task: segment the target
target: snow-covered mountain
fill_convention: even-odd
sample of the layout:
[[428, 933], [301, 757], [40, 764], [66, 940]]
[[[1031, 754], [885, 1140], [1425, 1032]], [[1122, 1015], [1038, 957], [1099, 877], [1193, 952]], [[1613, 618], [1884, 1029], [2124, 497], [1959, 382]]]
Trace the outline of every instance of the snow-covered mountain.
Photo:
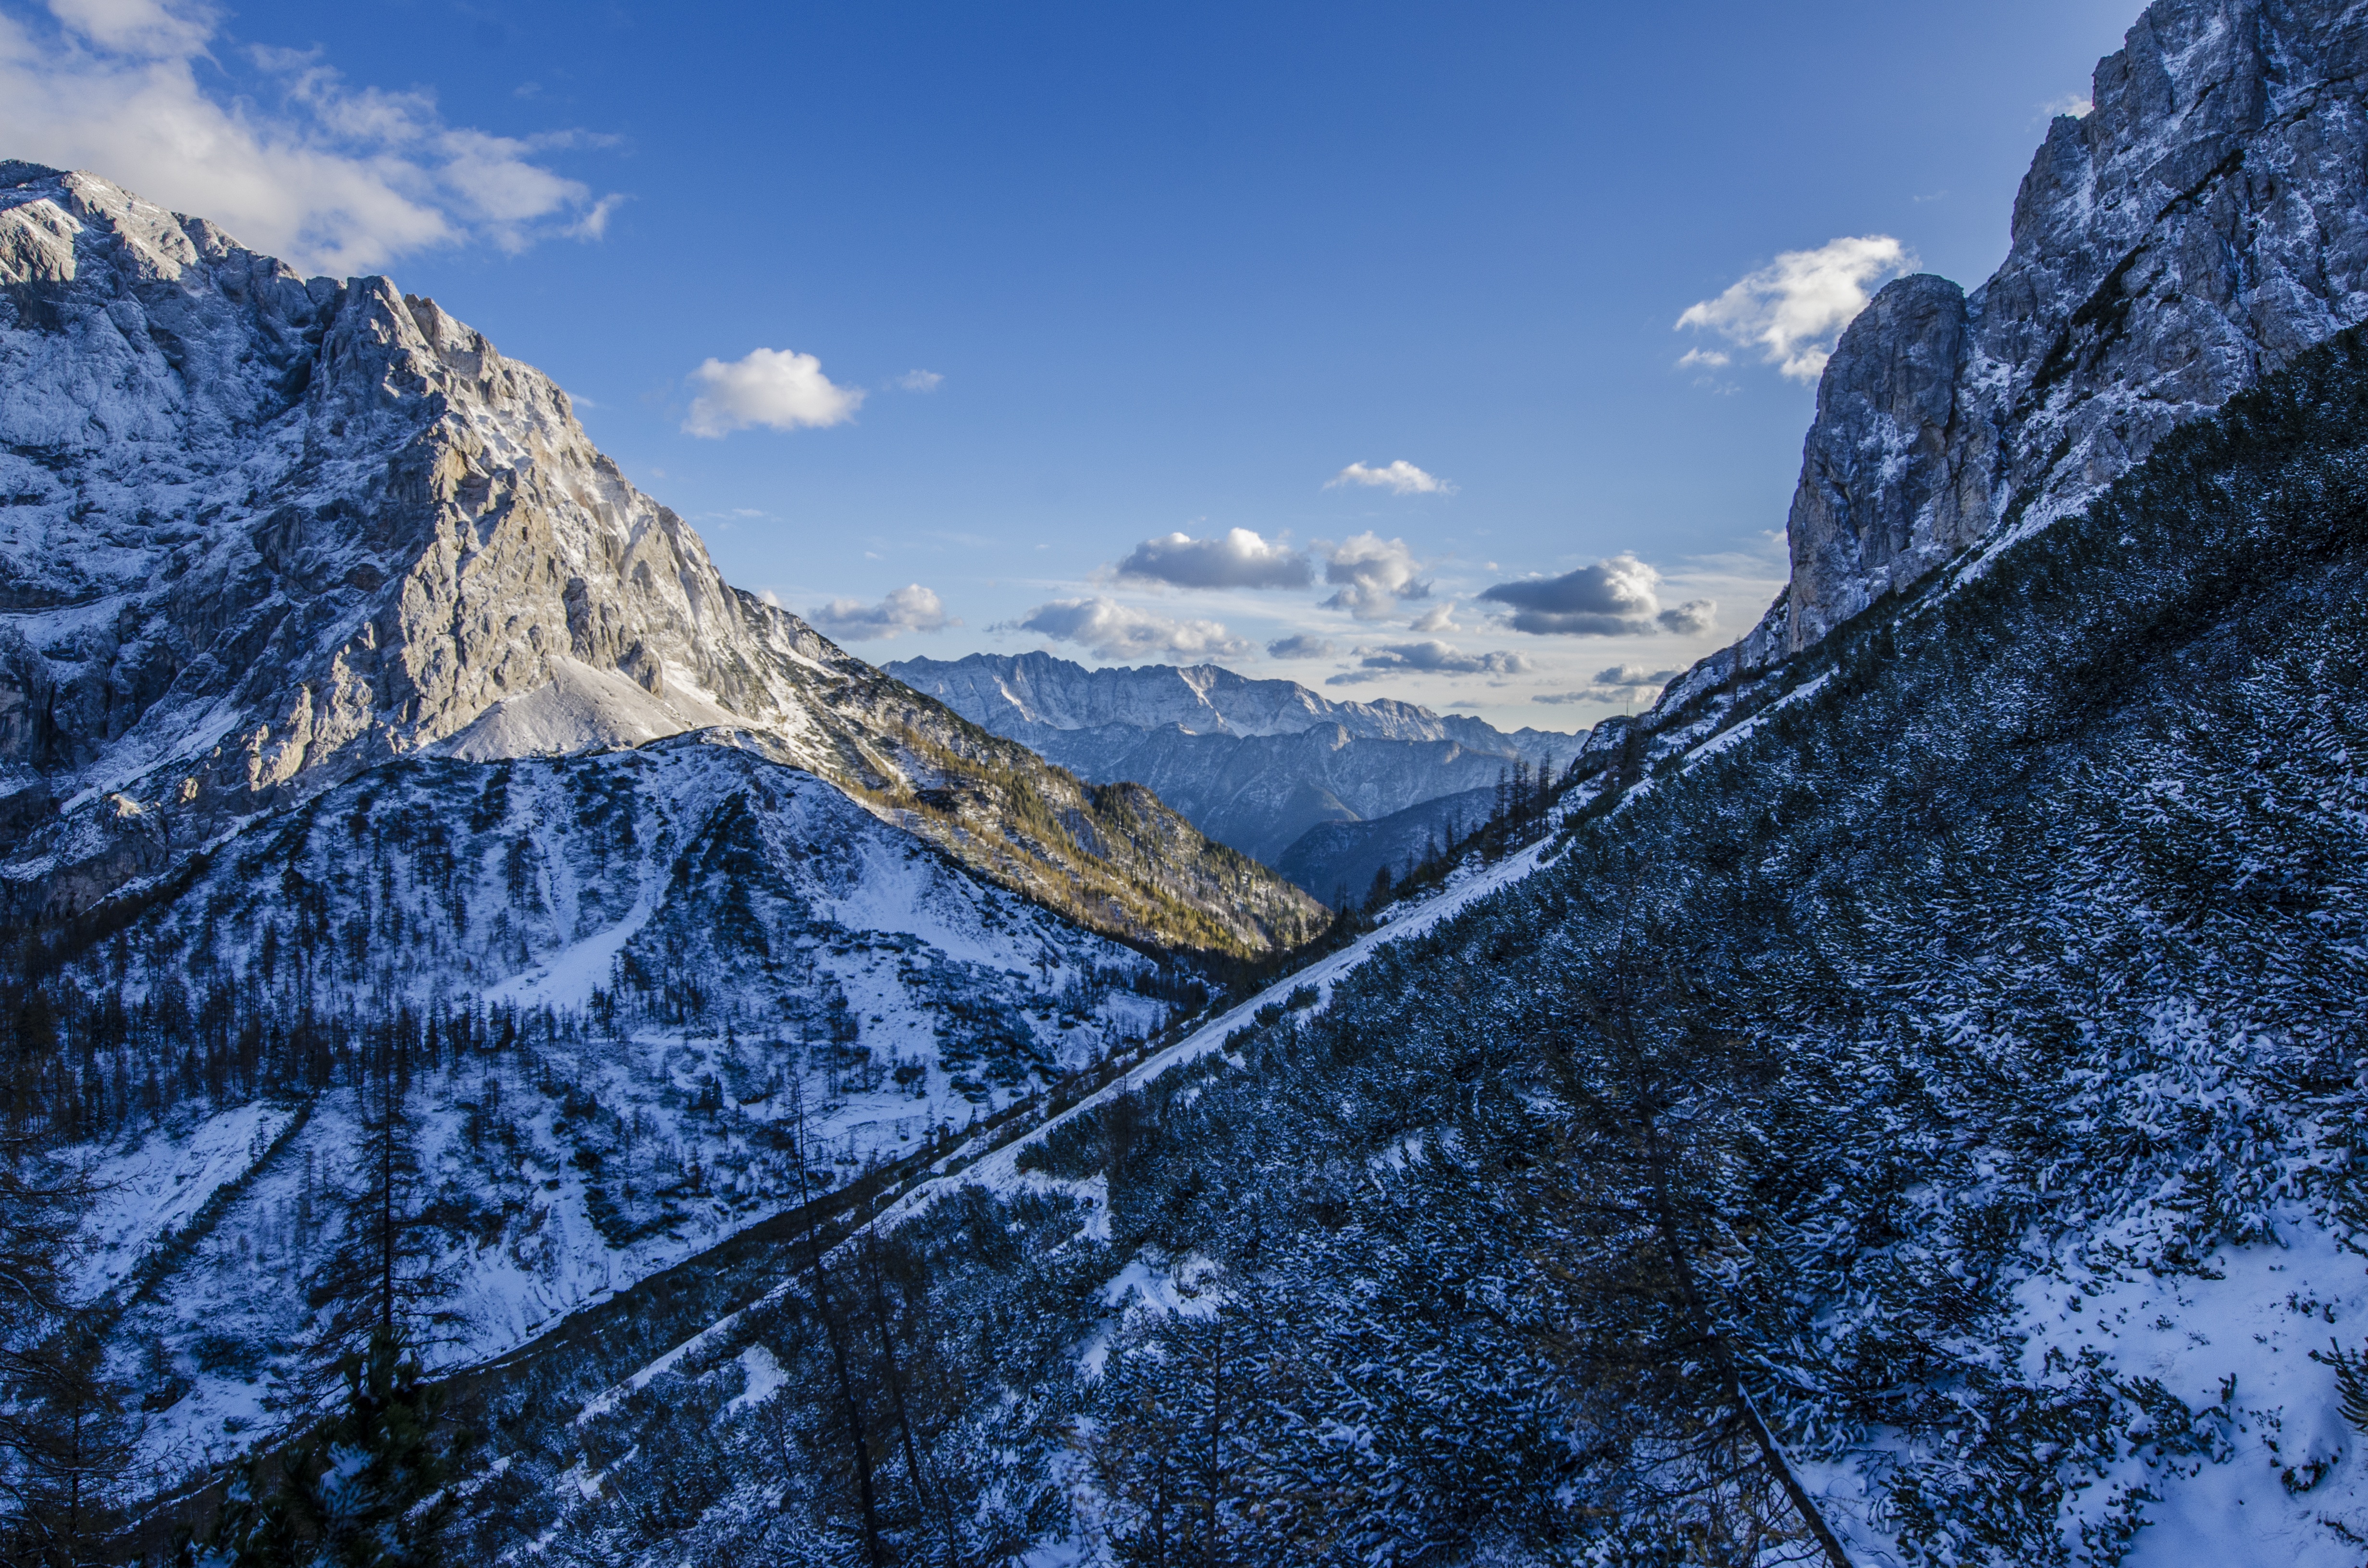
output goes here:
[[1117, 934], [1156, 942], [1262, 952], [1314, 930], [1318, 912], [1294, 889], [1201, 846], [1188, 826], [1140, 792], [1120, 809], [849, 656], [797, 619], [726, 585], [682, 519], [633, 487], [582, 431], [563, 392], [425, 299], [403, 295], [384, 278], [305, 280], [199, 219], [171, 214], [92, 175], [0, 164], [0, 813], [14, 831], [0, 867], [0, 901], [15, 915], [68, 915], [236, 827], [388, 761], [431, 752], [479, 760], [622, 744], [712, 725], [763, 730], [772, 750], [996, 878]]
[[403, 1244], [441, 1364], [509, 1353], [568, 1317], [817, 1196], [906, 1173], [1206, 999], [1206, 962], [1266, 957], [1325, 928], [1319, 904], [1133, 786], [1090, 787], [882, 674], [723, 580], [694, 533], [596, 451], [551, 381], [385, 278], [309, 279], [91, 175], [5, 164], [0, 174], [0, 876], [9, 1170], [34, 1142], [94, 1174], [71, 1296], [104, 1374], [139, 1395], [142, 1433], [127, 1473], [154, 1493], [302, 1416], [349, 1293], [368, 1145], [393, 1094], [404, 1147]]
[[[865, 1301], [855, 1397], [832, 1377], [832, 1296], [787, 1279], [765, 1310], [690, 1324], [661, 1360], [570, 1368], [567, 1427], [507, 1450], [551, 1561], [656, 1563], [859, 1552], [869, 1530], [932, 1559], [1033, 1543], [1046, 1561], [1827, 1562], [1976, 1564], [2355, 1563], [2368, 1530], [2368, 1280], [2359, 1141], [2368, 647], [2367, 315], [2368, 6], [2160, 0], [2099, 70], [2094, 113], [2055, 124], [2018, 202], [2014, 256], [1985, 290], [1906, 279], [1850, 328], [1827, 372], [1792, 521], [1794, 582], [1753, 637], [1698, 667], [1653, 713], [1590, 736], [1552, 842], [1481, 869], [961, 1176], [928, 1184], [832, 1258], [838, 1280], [893, 1279]], [[860, 1495], [839, 1458], [866, 1437], [905, 1447]], [[938, 1390], [911, 1422], [894, 1390]], [[764, 1463], [797, 1443], [810, 1471]]]
[[2094, 74], [2089, 112], [2055, 118], [2012, 204], [2010, 254], [1993, 276], [1970, 292], [1947, 278], [1921, 274], [1891, 282], [1843, 334], [1824, 373], [1787, 526], [1792, 568], [1787, 586], [1752, 632], [1669, 686], [1656, 711], [1662, 718], [1782, 662], [1875, 602], [2080, 510], [2166, 435], [2368, 315], [2368, 135], [2356, 86], [2368, 62], [2368, 10], [2351, 0], [2169, 0], [2149, 6]]
[[[548, 760], [412, 756], [333, 786], [52, 932], [0, 976], [18, 1123], [104, 1156], [112, 1184], [88, 1218], [116, 1378], [150, 1408], [142, 1498], [282, 1419], [356, 1218], [352, 1151], [386, 1085], [411, 1074], [428, 1275], [455, 1269], [456, 1357], [519, 1346], [454, 1382], [475, 1449], [447, 1557], [651, 1567], [727, 1562], [1761, 1562], [2351, 1565], [2368, 1534], [2368, 1194], [2359, 1134], [2368, 1047], [2368, 336], [2354, 279], [2368, 261], [2368, 6], [2160, 0], [2099, 73], [2096, 112], [2054, 128], [2018, 207], [2015, 256], [1974, 296], [1909, 278], [1850, 328], [1826, 375], [1793, 519], [1795, 583], [1753, 637], [1691, 671], [1652, 713], [1588, 736], [1544, 839], [1461, 867], [1347, 949], [1040, 1104], [1020, 1096], [1166, 1019], [1178, 975], [1019, 900], [795, 767], [762, 726]], [[1277, 702], [1229, 717], [1217, 682], [1160, 699], [1176, 734], [1234, 744], [1299, 742]], [[1088, 736], [1124, 712], [1028, 690], [1024, 722]], [[876, 1164], [976, 1108], [1027, 1130]]]
[[1142, 783], [1215, 839], [1287, 872], [1298, 885], [1327, 900], [1342, 886], [1360, 893], [1373, 872], [1365, 835], [1352, 850], [1335, 834], [1296, 848], [1319, 825], [1375, 821], [1440, 799], [1487, 789], [1516, 761], [1556, 771], [1577, 754], [1585, 737], [1526, 728], [1508, 735], [1473, 716], [1441, 715], [1403, 701], [1334, 702], [1292, 681], [1248, 678], [1214, 665], [1092, 669], [1041, 652], [1014, 656], [973, 654], [957, 661], [905, 660], [883, 667], [995, 733], [1009, 736], [1089, 781]]
[[166, 1477], [234, 1452], [305, 1406], [311, 1346], [335, 1324], [336, 1261], [357, 1229], [348, 1211], [373, 1065], [406, 1081], [419, 1270], [438, 1278], [434, 1364], [470, 1363], [513, 1350], [576, 1312], [824, 1190], [917, 1154], [1156, 1028], [1185, 978], [979, 878], [926, 841], [880, 822], [827, 783], [782, 763], [768, 738], [713, 731], [591, 756], [491, 765], [418, 757], [385, 766], [249, 829], [196, 862], [167, 895], [122, 911], [56, 960], [43, 990], [85, 1063], [51, 1129], [95, 1153], [101, 1184], [83, 1289], [121, 1358], [147, 1381], [143, 1461]]

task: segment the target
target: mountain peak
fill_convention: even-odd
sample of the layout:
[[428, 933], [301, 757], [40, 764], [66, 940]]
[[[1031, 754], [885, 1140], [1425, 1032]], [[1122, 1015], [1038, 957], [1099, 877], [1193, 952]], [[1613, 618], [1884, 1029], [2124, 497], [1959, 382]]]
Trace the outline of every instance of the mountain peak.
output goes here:
[[[68, 913], [238, 828], [385, 762], [435, 749], [472, 759], [628, 744], [704, 726], [760, 730], [769, 756], [820, 775], [992, 876], [1135, 939], [1261, 949], [1313, 930], [1316, 906], [1256, 868], [1244, 870], [1160, 807], [1100, 801], [1016, 745], [990, 740], [829, 642], [801, 619], [729, 585], [681, 517], [641, 492], [590, 441], [559, 387], [428, 300], [379, 277], [313, 280], [96, 176], [41, 173], [0, 192], [0, 819], [25, 829], [0, 868], [0, 907], [19, 915]], [[1072, 819], [1081, 840], [1000, 830], [1005, 808]], [[1170, 881], [1114, 898], [1085, 888], [1139, 872]], [[923, 804], [960, 784], [960, 812]]]
[[1092, 669], [1040, 650], [1017, 655], [974, 653], [954, 661], [911, 659], [884, 665], [889, 672], [999, 733], [1010, 723], [1065, 731], [1119, 724], [1144, 728], [1173, 724], [1190, 733], [1254, 736], [1293, 734], [1331, 722], [1360, 737], [1432, 740], [1449, 738], [1452, 722], [1418, 705], [1385, 699], [1369, 702], [1337, 702], [1288, 679], [1250, 677], [1212, 663], [1191, 666], [1151, 665]]

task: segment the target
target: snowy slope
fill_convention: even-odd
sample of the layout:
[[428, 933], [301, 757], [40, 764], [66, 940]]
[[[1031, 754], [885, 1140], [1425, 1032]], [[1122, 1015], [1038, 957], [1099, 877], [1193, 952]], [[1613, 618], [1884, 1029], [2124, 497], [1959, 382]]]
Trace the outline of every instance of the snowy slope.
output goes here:
[[[380, 771], [225, 843], [183, 889], [67, 967], [68, 1028], [92, 1042], [90, 1116], [121, 1133], [89, 1144], [104, 1183], [85, 1290], [123, 1312], [115, 1339], [127, 1376], [152, 1392], [149, 1461], [167, 1471], [229, 1453], [284, 1420], [315, 1308], [304, 1293], [341, 1235], [334, 1206], [356, 1178], [355, 1063], [392, 1041], [407, 1063], [424, 1171], [419, 1205], [452, 1280], [437, 1361], [476, 1361], [515, 1348], [567, 1313], [795, 1201], [794, 1127], [823, 1184], [903, 1155], [1157, 1027], [1167, 1006], [1134, 988], [1156, 972], [1151, 961], [1001, 890], [771, 755], [767, 739], [723, 733], [593, 756], [486, 767], [427, 759]], [[153, 1042], [193, 1023], [199, 1051], [154, 1114]]]
[[[1157, 942], [1257, 952], [1299, 939], [1321, 923], [1313, 900], [1205, 845], [1146, 794], [1106, 801], [830, 644], [802, 621], [727, 585], [683, 519], [640, 491], [588, 440], [562, 390], [437, 307], [380, 278], [304, 280], [196, 218], [168, 213], [97, 176], [6, 163], [0, 169], [0, 903], [17, 917], [71, 915], [262, 814], [286, 809], [383, 762], [434, 751], [477, 760], [585, 750], [729, 723], [763, 732], [774, 751], [1010, 886], [1110, 930]], [[1048, 813], [1080, 841], [1035, 826]]]

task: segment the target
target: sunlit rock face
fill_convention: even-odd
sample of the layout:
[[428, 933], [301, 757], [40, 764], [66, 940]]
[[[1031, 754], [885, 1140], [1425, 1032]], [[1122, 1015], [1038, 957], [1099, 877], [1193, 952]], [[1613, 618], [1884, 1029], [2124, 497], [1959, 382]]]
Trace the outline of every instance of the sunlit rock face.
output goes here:
[[95, 176], [0, 163], [0, 904], [16, 916], [66, 914], [251, 820], [394, 759], [431, 750], [474, 761], [590, 750], [719, 726], [761, 731], [768, 756], [817, 774], [999, 881], [1119, 935], [1252, 952], [1305, 937], [1321, 920], [1313, 900], [1211, 845], [1148, 796], [1109, 803], [837, 648], [800, 619], [726, 584], [684, 520], [635, 488], [588, 439], [561, 389], [441, 310], [380, 278], [305, 280], [199, 219], [168, 212]]
[[2368, 315], [2368, 9], [2357, 4], [2161, 0], [2095, 72], [2091, 113], [2055, 119], [2014, 203], [2010, 256], [1989, 281], [1967, 296], [1943, 278], [1918, 275], [1890, 284], [1843, 335], [1825, 372], [1789, 520], [1793, 579], [1767, 621], [1737, 651], [1746, 668], [1802, 650], [1877, 598], [1998, 529], [2029, 530], [2078, 509], [2173, 428], [2287, 363], [2303, 349]]

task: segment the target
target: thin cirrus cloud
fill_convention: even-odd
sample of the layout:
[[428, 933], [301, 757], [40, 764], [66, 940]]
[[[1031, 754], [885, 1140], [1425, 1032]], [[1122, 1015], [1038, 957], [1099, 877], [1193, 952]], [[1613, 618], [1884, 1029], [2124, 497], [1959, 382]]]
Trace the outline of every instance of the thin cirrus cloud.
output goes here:
[[[1691, 304], [1677, 320], [1676, 329], [1708, 330], [1746, 349], [1753, 349], [1788, 379], [1814, 382], [1822, 373], [1839, 332], [1870, 302], [1870, 287], [1912, 269], [1916, 259], [1896, 238], [1879, 234], [1835, 239], [1817, 248], [1781, 253], [1770, 265], [1748, 274], [1714, 298]], [[1714, 361], [1688, 355], [1679, 366], [1711, 365]]]
[[1433, 475], [1406, 460], [1397, 460], [1378, 468], [1359, 461], [1350, 463], [1326, 483], [1326, 489], [1352, 486], [1386, 489], [1397, 494], [1442, 494], [1454, 493], [1454, 483]]
[[919, 585], [912, 584], [891, 591], [875, 606], [850, 598], [837, 598], [809, 612], [808, 620], [827, 635], [840, 641], [891, 640], [905, 633], [932, 631], [962, 625], [960, 619], [948, 617], [937, 593]]
[[370, 272], [401, 256], [443, 246], [481, 243], [514, 254], [546, 237], [598, 238], [619, 200], [549, 167], [549, 154], [609, 141], [577, 130], [510, 138], [446, 122], [432, 94], [352, 87], [314, 52], [255, 47], [238, 52], [261, 74], [277, 102], [215, 95], [200, 85], [199, 67], [215, 75], [216, 9], [163, 0], [51, 0], [43, 20], [0, 13], [0, 145], [12, 156], [97, 172], [171, 210], [202, 213], [241, 240], [306, 271], [347, 276]]
[[1698, 598], [1665, 609], [1658, 601], [1659, 572], [1631, 553], [1623, 553], [1555, 577], [1528, 579], [1490, 586], [1479, 597], [1508, 608], [1508, 623], [1516, 631], [1537, 635], [1635, 636], [1660, 631], [1692, 636], [1708, 631], [1715, 625], [1715, 602]]
[[1383, 540], [1370, 531], [1335, 544], [1318, 540], [1317, 548], [1325, 557], [1325, 581], [1338, 590], [1322, 603], [1326, 608], [1344, 610], [1360, 620], [1381, 619], [1394, 613], [1401, 601], [1427, 598], [1431, 585], [1418, 580], [1420, 566], [1402, 539]]
[[1093, 597], [1055, 600], [1035, 607], [1010, 627], [996, 629], [1023, 631], [1075, 643], [1108, 659], [1171, 657], [1191, 659], [1247, 656], [1254, 645], [1229, 633], [1220, 622], [1203, 619], [1172, 619], [1099, 596]]
[[818, 358], [809, 354], [760, 347], [732, 363], [708, 358], [692, 373], [691, 380], [701, 387], [681, 427], [688, 435], [715, 439], [739, 429], [761, 426], [782, 431], [835, 426], [850, 419], [865, 399], [862, 390], [836, 385], [824, 374]]
[[1358, 648], [1359, 668], [1327, 677], [1326, 686], [1344, 686], [1367, 683], [1410, 674], [1438, 674], [1454, 676], [1475, 674], [1506, 676], [1528, 673], [1536, 666], [1521, 653], [1502, 652], [1467, 653], [1440, 640], [1428, 641]]
[[1305, 554], [1279, 542], [1270, 542], [1253, 530], [1235, 527], [1221, 536], [1197, 540], [1180, 531], [1142, 542], [1114, 569], [1120, 579], [1186, 588], [1290, 588], [1308, 586], [1313, 578], [1312, 567]]
[[933, 392], [942, 384], [945, 379], [941, 373], [916, 368], [894, 379], [891, 384], [898, 390], [924, 393]]

